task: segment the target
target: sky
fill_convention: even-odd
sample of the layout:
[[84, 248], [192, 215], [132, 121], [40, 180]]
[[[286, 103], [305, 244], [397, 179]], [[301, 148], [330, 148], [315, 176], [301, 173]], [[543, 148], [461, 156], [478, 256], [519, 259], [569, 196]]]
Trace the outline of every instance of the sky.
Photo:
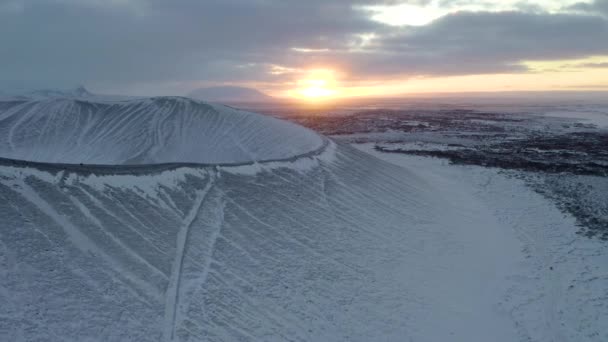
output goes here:
[[223, 85], [253, 87], [274, 96], [307, 99], [359, 96], [386, 96], [416, 93], [500, 91], [555, 91], [608, 90], [608, 0], [390, 0], [378, 1], [354, 0], [0, 0], [0, 88], [67, 88], [82, 84], [96, 92], [131, 95], [183, 95], [196, 88]]

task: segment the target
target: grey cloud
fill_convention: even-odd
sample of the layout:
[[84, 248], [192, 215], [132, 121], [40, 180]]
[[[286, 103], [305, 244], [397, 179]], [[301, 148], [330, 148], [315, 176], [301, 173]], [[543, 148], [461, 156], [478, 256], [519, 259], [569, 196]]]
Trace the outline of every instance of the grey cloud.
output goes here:
[[[428, 74], [462, 74], [513, 71], [523, 71], [518, 63], [525, 60], [554, 60], [583, 57], [591, 55], [608, 53], [608, 21], [597, 16], [534, 14], [515, 12], [503, 12], [499, 13], [481, 12], [470, 13], [461, 12], [443, 17], [427, 26], [403, 29], [378, 41], [376, 48], [385, 51], [385, 57], [379, 60], [385, 60], [384, 67], [388, 72], [398, 72], [402, 66], [408, 67], [410, 72]], [[374, 62], [370, 61], [364, 69], [371, 69]]]
[[368, 19], [363, 12], [352, 9], [352, 3], [341, 1], [248, 1], [244, 0], [200, 1], [142, 1], [139, 10], [133, 11], [131, 7], [117, 5], [93, 6], [82, 1], [21, 1], [21, 11], [0, 12], [0, 77], [10, 80], [47, 80], [54, 83], [71, 84], [83, 81], [126, 82], [144, 82], [198, 79], [226, 80], [257, 77], [262, 71], [238, 66], [249, 63], [267, 63], [293, 46], [319, 47], [328, 45], [339, 46], [356, 34], [371, 31], [381, 25]]
[[373, 45], [362, 51], [338, 51], [310, 56], [290, 55], [289, 59], [296, 64], [340, 65], [352, 75], [351, 80], [369, 77], [401, 77], [436, 76], [500, 73], [516, 73], [529, 71], [520, 62], [528, 60], [556, 60], [582, 57], [608, 53], [608, 42], [604, 37], [608, 36], [608, 22], [600, 17], [585, 15], [559, 15], [512, 12], [493, 13], [489, 12], [459, 12], [441, 18], [426, 26], [394, 29], [377, 39]]
[[585, 63], [577, 65], [580, 67], [589, 68], [608, 68], [608, 62], [605, 62], [601, 63]]
[[[371, 20], [366, 12], [358, 10], [352, 6], [370, 4], [367, 0], [341, 1], [312, 0], [308, 1], [254, 0], [177, 0], [173, 1], [139, 0], [116, 2], [64, 0], [13, 0], [0, 11], [0, 80], [63, 87], [79, 83], [110, 84], [119, 88], [140, 83], [158, 84], [195, 81], [220, 82], [289, 82], [294, 74], [273, 75], [268, 72], [272, 64], [295, 68], [327, 65], [342, 68], [353, 82], [372, 77], [398, 77], [454, 75], [506, 72], [525, 72], [519, 61], [533, 59], [561, 59], [608, 53], [608, 25], [606, 19], [593, 15], [558, 15], [511, 12], [506, 13], [460, 12], [443, 17], [424, 27], [392, 27]], [[371, 45], [353, 50], [351, 43], [357, 40], [357, 35], [374, 32], [377, 37]], [[326, 52], [299, 53], [291, 47], [330, 49]], [[387, 0], [386, 5], [403, 2]]]
[[585, 12], [602, 14], [608, 17], [608, 0], [595, 0], [591, 3], [585, 3], [581, 2], [570, 7], [570, 9]]

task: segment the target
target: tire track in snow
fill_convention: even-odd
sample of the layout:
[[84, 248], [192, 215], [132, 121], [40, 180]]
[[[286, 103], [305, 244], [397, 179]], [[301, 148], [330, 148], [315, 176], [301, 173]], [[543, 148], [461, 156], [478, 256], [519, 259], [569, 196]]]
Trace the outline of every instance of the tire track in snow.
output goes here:
[[199, 279], [198, 284], [201, 287], [205, 286], [211, 269], [211, 264], [213, 260], [213, 256], [216, 246], [216, 244], [221, 235], [222, 228], [224, 224], [224, 215], [225, 205], [222, 201], [218, 210], [218, 218], [216, 226], [209, 239], [209, 245], [207, 248], [207, 253], [205, 253], [204, 260], [203, 271]]
[[176, 240], [176, 252], [168, 287], [166, 292], [165, 309], [165, 317], [163, 331], [163, 339], [166, 341], [174, 341], [177, 310], [179, 304], [180, 284], [182, 270], [185, 257], [185, 248], [188, 241], [189, 232], [202, 208], [206, 197], [215, 183], [215, 174], [212, 170], [209, 174], [209, 179], [204, 189], [197, 192], [195, 203], [185, 219], [185, 224], [181, 227]]

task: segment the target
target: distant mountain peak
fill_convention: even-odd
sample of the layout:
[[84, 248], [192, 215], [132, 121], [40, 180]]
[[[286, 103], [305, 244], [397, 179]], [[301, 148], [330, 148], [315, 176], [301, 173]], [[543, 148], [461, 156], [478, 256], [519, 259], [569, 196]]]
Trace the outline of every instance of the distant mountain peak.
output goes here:
[[261, 92], [253, 88], [234, 86], [218, 86], [216, 87], [209, 87], [199, 88], [192, 91], [189, 96], [196, 99], [214, 102], [260, 102], [273, 101], [272, 97]]
[[75, 96], [80, 97], [85, 97], [92, 96], [93, 94], [87, 90], [85, 86], [83, 85], [79, 85], [74, 89], [70, 92]]

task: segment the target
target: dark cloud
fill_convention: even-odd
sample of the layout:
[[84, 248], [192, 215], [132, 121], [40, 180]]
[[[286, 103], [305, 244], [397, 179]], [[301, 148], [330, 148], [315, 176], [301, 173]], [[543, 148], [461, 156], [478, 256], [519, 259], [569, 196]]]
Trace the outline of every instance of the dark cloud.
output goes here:
[[608, 62], [603, 62], [605, 63], [585, 63], [577, 65], [580, 67], [589, 68], [608, 68]]
[[569, 8], [575, 10], [585, 12], [602, 14], [608, 17], [608, 0], [595, 0], [591, 3], [586, 3], [582, 2], [574, 5]]
[[[133, 84], [157, 84], [194, 81], [223, 82], [288, 82], [293, 74], [269, 74], [272, 65], [299, 68], [315, 66], [336, 66], [345, 71], [353, 81], [370, 77], [405, 77], [425, 75], [453, 75], [526, 71], [518, 62], [531, 59], [562, 59], [608, 53], [608, 27], [606, 19], [593, 15], [573, 15], [529, 14], [521, 12], [489, 13], [484, 12], [451, 14], [422, 27], [393, 27], [371, 20], [368, 13], [355, 7], [372, 3], [365, 0], [344, 1], [338, 0], [208, 0], [204, 1], [184, 0], [165, 1], [157, 0], [106, 1], [94, 0], [11, 0], [0, 3], [0, 81], [15, 81], [47, 86], [70, 86], [77, 83], [114, 85], [119, 88]], [[362, 44], [361, 35], [375, 33], [376, 37], [369, 45]], [[294, 47], [325, 50], [307, 53], [293, 51]], [[381, 3], [392, 4], [403, 2], [389, 0]], [[598, 7], [607, 2], [602, 0], [593, 5]]]
[[252, 79], [259, 77], [263, 69], [242, 67], [252, 63], [271, 63], [275, 56], [283, 55], [293, 46], [317, 47], [326, 46], [341, 47], [354, 35], [371, 31], [382, 25], [368, 19], [364, 12], [354, 10], [351, 3], [340, 1], [264, 1], [260, 0], [174, 1], [133, 1], [132, 6], [127, 6], [120, 2], [54, 1], [22, 1], [20, 10], [0, 11], [0, 77], [9, 80], [46, 80], [63, 84], [82, 82], [148, 82], [174, 80], [207, 79], [213, 80]]
[[[377, 44], [382, 47], [400, 53], [405, 59], [422, 56], [436, 64], [442, 63], [449, 64], [442, 69], [458, 71], [460, 67], [467, 73], [474, 73], [477, 65], [483, 72], [490, 64], [499, 69], [508, 68], [523, 60], [554, 60], [583, 57], [595, 54], [608, 53], [608, 40], [601, 37], [608, 37], [608, 22], [600, 17], [562, 14], [555, 15], [545, 14], [533, 14], [517, 12], [476, 12], [472, 13], [460, 12], [443, 17], [429, 25], [417, 28], [408, 28], [385, 38]], [[439, 71], [443, 68], [438, 64]]]
[[344, 64], [353, 75], [385, 77], [389, 75], [406, 77], [419, 76], [435, 76], [519, 72], [528, 71], [520, 62], [530, 60], [555, 60], [575, 58], [608, 53], [608, 21], [596, 16], [559, 14], [559, 15], [512, 12], [458, 12], [441, 18], [426, 26], [395, 29], [376, 40], [367, 50], [356, 52], [341, 52], [315, 57], [329, 63]]

